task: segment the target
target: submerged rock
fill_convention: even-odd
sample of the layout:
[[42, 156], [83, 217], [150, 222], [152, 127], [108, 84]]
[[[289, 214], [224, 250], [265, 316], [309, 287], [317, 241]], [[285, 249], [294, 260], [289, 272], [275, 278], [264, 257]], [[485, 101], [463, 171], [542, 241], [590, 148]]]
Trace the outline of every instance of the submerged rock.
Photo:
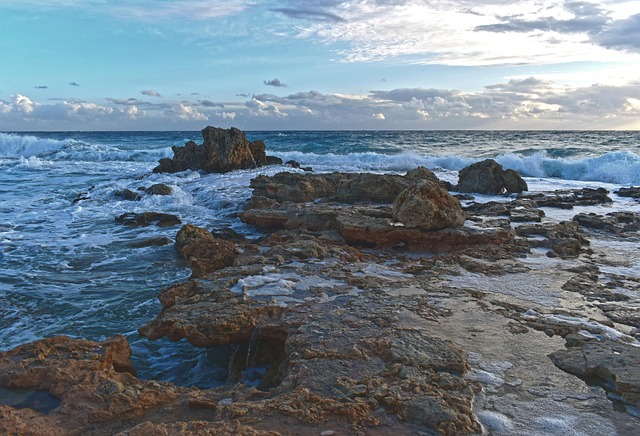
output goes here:
[[253, 168], [265, 165], [267, 161], [264, 142], [260, 141], [249, 142], [244, 132], [236, 128], [226, 130], [209, 126], [202, 130], [204, 142], [200, 145], [190, 140], [184, 147], [172, 146], [174, 154], [173, 159], [165, 158], [161, 159], [158, 166], [152, 170], [156, 173], [168, 172], [173, 173], [188, 170], [201, 170], [205, 172], [228, 172], [233, 170]]
[[124, 198], [122, 199], [133, 201], [138, 201], [142, 199], [142, 196], [137, 192], [131, 190], [127, 188], [127, 189], [122, 190], [114, 192], [114, 195], [117, 197]]
[[618, 195], [624, 197], [629, 197], [637, 199], [640, 199], [640, 187], [636, 187], [633, 186], [629, 187], [624, 187], [615, 192]]
[[131, 213], [126, 213], [119, 216], [114, 220], [125, 225], [135, 227], [152, 225], [153, 224], [159, 227], [168, 227], [181, 224], [181, 220], [177, 216], [170, 214], [155, 212], [134, 213], [130, 212]]
[[503, 170], [503, 167], [493, 159], [486, 159], [486, 160], [472, 164], [460, 170], [457, 190], [461, 192], [467, 192], [489, 194], [518, 193], [528, 190], [528, 186], [516, 171], [510, 170]]

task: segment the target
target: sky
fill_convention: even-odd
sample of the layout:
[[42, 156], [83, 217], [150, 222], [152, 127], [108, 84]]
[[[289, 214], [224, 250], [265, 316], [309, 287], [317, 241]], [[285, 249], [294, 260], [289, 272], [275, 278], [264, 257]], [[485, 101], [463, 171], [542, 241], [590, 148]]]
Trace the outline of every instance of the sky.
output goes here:
[[199, 130], [208, 125], [256, 130], [536, 129], [640, 129], [640, 1], [429, 0], [0, 0], [0, 131], [153, 130]]

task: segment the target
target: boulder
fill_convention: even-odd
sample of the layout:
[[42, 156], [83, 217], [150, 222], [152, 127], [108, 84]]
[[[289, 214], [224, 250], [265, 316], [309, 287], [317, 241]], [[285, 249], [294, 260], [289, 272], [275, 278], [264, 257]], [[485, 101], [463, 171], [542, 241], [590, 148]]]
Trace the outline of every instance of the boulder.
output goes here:
[[459, 174], [458, 191], [488, 194], [519, 193], [527, 190], [528, 186], [516, 171], [510, 170], [505, 171], [499, 163], [492, 159], [488, 159], [472, 164], [460, 170]]
[[381, 175], [368, 173], [356, 174], [353, 178], [341, 181], [336, 192], [336, 200], [343, 203], [368, 202], [392, 203], [400, 193], [409, 187], [410, 183], [404, 177], [397, 175]]
[[146, 193], [153, 195], [171, 195], [173, 192], [172, 188], [167, 185], [163, 183], [159, 183], [153, 185], [145, 190]]
[[138, 193], [127, 188], [128, 189], [120, 190], [113, 193], [117, 197], [124, 198], [122, 199], [133, 201], [138, 201], [142, 199], [142, 196]]
[[165, 158], [161, 159], [158, 166], [152, 170], [156, 173], [166, 172], [173, 173], [188, 170], [201, 170], [208, 173], [219, 172], [228, 172], [232, 170], [254, 168], [266, 164], [265, 146], [262, 141], [249, 142], [244, 132], [236, 128], [226, 130], [209, 126], [202, 130], [204, 140], [203, 144], [197, 144], [192, 141], [187, 142], [184, 147], [172, 147], [174, 154], [173, 159]]
[[423, 180], [405, 190], [395, 199], [392, 206], [393, 218], [409, 228], [416, 228], [424, 230], [436, 230], [459, 227], [463, 226], [466, 216], [458, 200], [450, 195], [445, 189], [435, 182], [427, 180]]
[[420, 166], [406, 173], [405, 178], [413, 182], [416, 182], [422, 180], [429, 180], [434, 182], [439, 183], [440, 181], [434, 173], [430, 170], [423, 166]]
[[618, 195], [624, 197], [629, 197], [637, 199], [640, 199], [640, 187], [636, 187], [633, 186], [629, 187], [624, 187], [615, 192]]
[[187, 262], [192, 272], [192, 277], [200, 277], [217, 270], [233, 264], [236, 254], [236, 248], [235, 244], [229, 241], [216, 238], [207, 230], [190, 224], [186, 224], [181, 228], [176, 237], [175, 248]]
[[254, 189], [253, 197], [263, 197], [275, 200], [280, 203], [285, 202], [303, 203], [335, 195], [339, 184], [344, 179], [353, 176], [340, 173], [303, 175], [298, 173], [280, 172], [271, 177], [267, 176], [260, 176], [251, 180], [250, 187]]

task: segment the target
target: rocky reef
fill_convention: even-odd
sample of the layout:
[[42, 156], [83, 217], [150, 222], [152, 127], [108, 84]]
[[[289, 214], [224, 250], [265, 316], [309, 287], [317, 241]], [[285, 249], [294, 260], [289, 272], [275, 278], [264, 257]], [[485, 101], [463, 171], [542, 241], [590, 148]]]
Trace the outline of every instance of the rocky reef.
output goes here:
[[[608, 203], [608, 193], [585, 191], [539, 193], [506, 198], [503, 202], [478, 203], [454, 197], [430, 170], [419, 168], [404, 175], [284, 172], [252, 179], [253, 194], [238, 217], [262, 232], [262, 237], [250, 241], [230, 231], [216, 233], [186, 223], [175, 236], [175, 248], [192, 272], [190, 280], [165, 288], [159, 295], [163, 310], [138, 331], [148, 339], [186, 340], [196, 347], [230, 346], [226, 385], [205, 389], [136, 378], [127, 341], [122, 335], [98, 343], [63, 337], [49, 338], [0, 353], [0, 433], [56, 435], [77, 434], [311, 435], [522, 434], [633, 434], [640, 405], [640, 317], [640, 279], [609, 272], [605, 266], [623, 262], [598, 241], [599, 231], [624, 241], [640, 240], [636, 214], [593, 215], [581, 213], [566, 221], [543, 220], [551, 207], [564, 210], [583, 201]], [[519, 192], [528, 189], [515, 175], [500, 173], [492, 163], [482, 165], [503, 178], [481, 192]], [[145, 225], [163, 217], [126, 215], [119, 220], [129, 225]], [[252, 152], [245, 165], [256, 166], [261, 162]], [[205, 144], [220, 133], [205, 129]], [[187, 168], [181, 164], [164, 162], [166, 169]]]

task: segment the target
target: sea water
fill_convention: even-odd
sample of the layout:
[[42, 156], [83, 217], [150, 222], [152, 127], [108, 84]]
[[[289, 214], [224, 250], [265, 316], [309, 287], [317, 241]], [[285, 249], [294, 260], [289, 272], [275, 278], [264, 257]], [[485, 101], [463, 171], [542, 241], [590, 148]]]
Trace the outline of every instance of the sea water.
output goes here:
[[[156, 297], [163, 288], [188, 279], [190, 272], [171, 245], [136, 248], [137, 242], [162, 236], [174, 239], [179, 227], [161, 228], [155, 226], [132, 228], [116, 223], [114, 218], [124, 213], [154, 211], [178, 215], [182, 221], [215, 230], [229, 227], [248, 236], [257, 236], [256, 230], [238, 221], [236, 214], [251, 194], [249, 183], [254, 176], [293, 169], [277, 166], [220, 174], [203, 174], [191, 171], [174, 174], [152, 174], [159, 159], [172, 156], [171, 146], [191, 140], [201, 142], [200, 132], [46, 132], [38, 133], [0, 133], [0, 351], [31, 341], [60, 334], [98, 341], [119, 333], [126, 335], [132, 346], [134, 363], [141, 377], [172, 381], [184, 385], [213, 386], [224, 381], [225, 349], [198, 350], [183, 342], [149, 341], [139, 336], [136, 330], [159, 314], [161, 306]], [[248, 132], [249, 140], [264, 139], [268, 153], [282, 158], [285, 162], [292, 159], [319, 172], [339, 171], [356, 172], [402, 173], [424, 164], [441, 178], [456, 183], [459, 169], [481, 159], [494, 158], [504, 166], [521, 172], [532, 191], [582, 187], [605, 187], [611, 191], [623, 186], [640, 185], [640, 132], [474, 132], [470, 131], [350, 132], [286, 132]], [[144, 196], [138, 203], [117, 197], [116, 192], [126, 188], [133, 190], [164, 182], [174, 189], [170, 196]], [[639, 210], [637, 201], [619, 198], [609, 210]]]

